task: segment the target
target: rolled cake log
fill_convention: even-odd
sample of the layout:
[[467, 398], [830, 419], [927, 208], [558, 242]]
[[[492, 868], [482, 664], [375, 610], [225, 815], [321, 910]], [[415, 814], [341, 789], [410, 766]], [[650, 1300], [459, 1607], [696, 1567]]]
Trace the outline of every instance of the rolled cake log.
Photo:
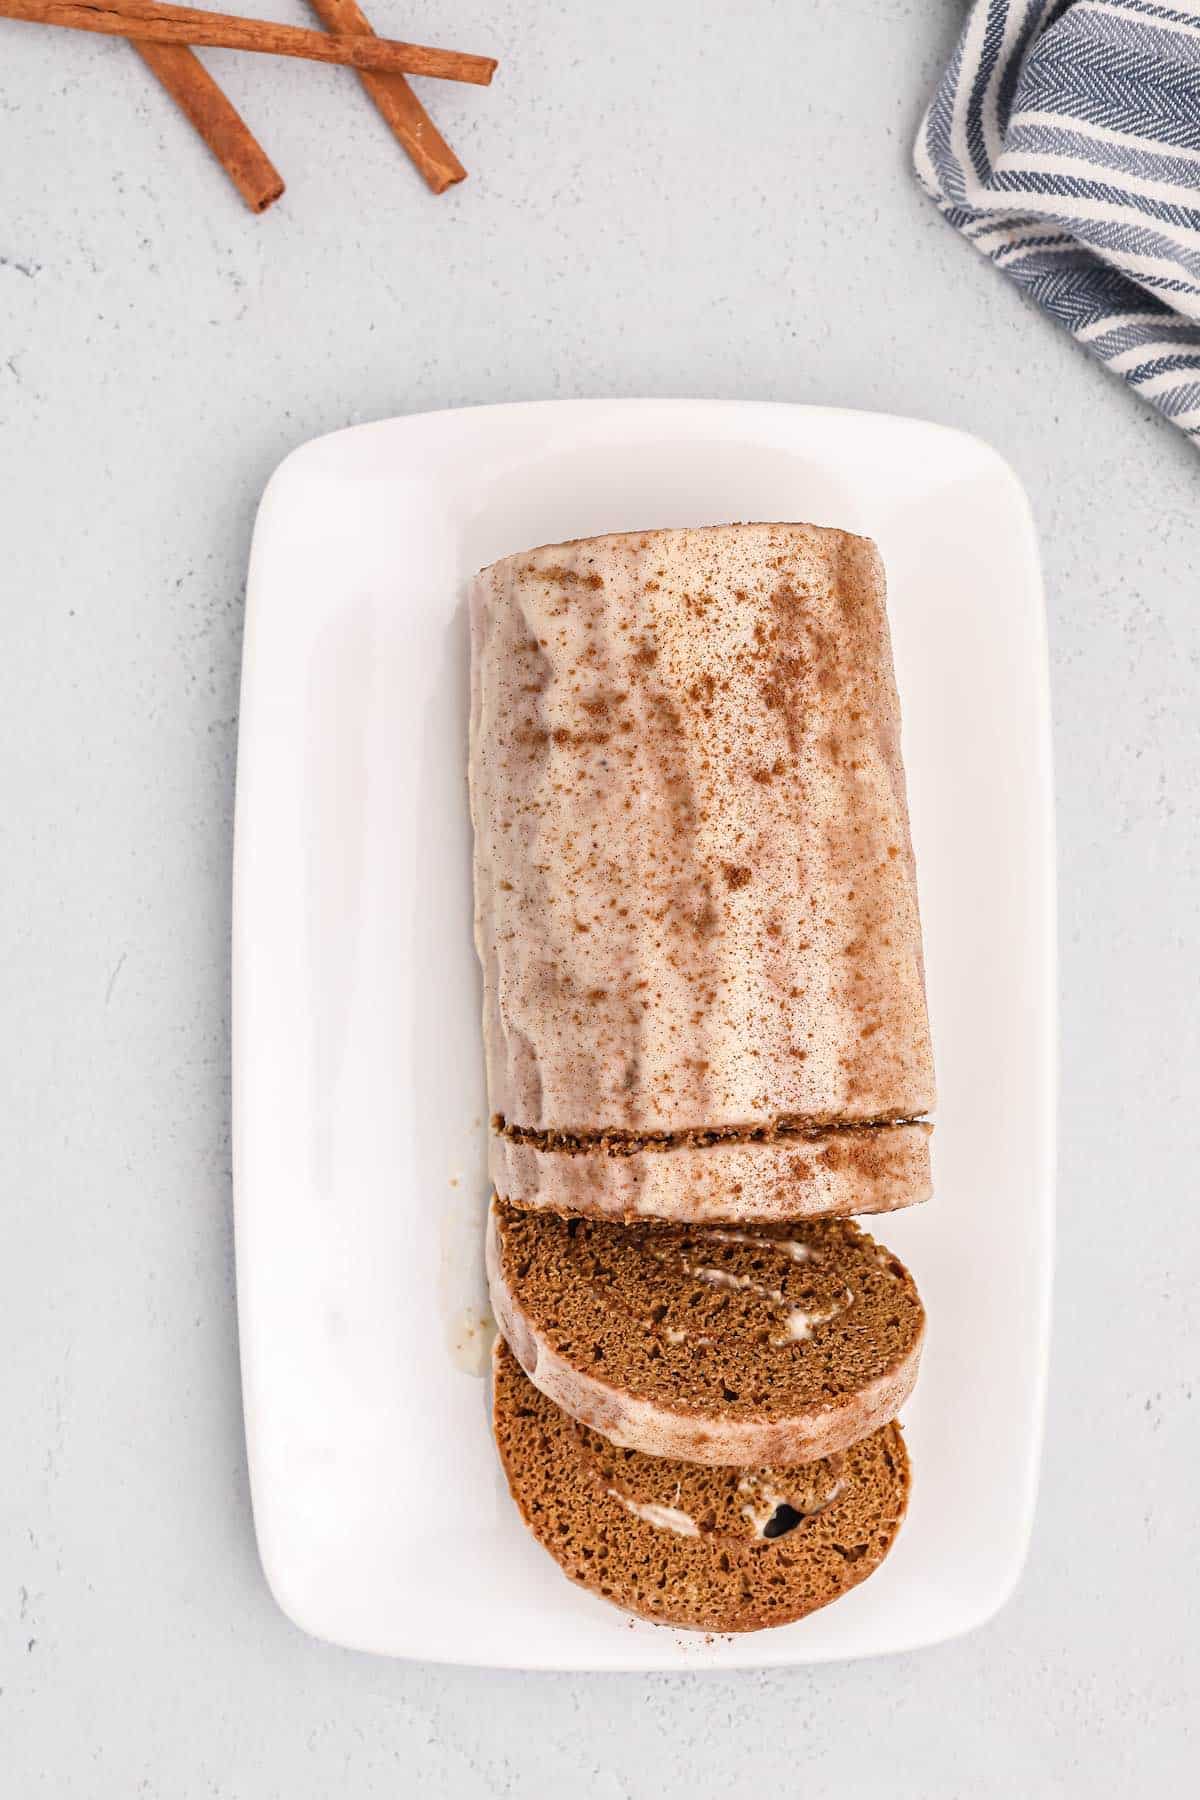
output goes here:
[[911, 1127], [935, 1100], [920, 933], [882, 567], [871, 542], [830, 528], [764, 524], [618, 535], [523, 552], [485, 568], [472, 585], [471, 803], [475, 830], [476, 938], [484, 974], [484, 1023], [497, 1191], [518, 1205], [622, 1216], [730, 1218], [889, 1209], [929, 1193], [927, 1131]]

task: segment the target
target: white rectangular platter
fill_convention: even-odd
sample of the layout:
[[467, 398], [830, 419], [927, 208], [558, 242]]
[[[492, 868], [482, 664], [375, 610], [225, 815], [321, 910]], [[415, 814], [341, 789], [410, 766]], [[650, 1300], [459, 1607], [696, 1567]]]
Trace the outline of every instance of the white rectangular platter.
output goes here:
[[[1053, 1208], [1054, 996], [1052, 789], [1043, 603], [1029, 506], [1010, 468], [979, 440], [920, 421], [802, 406], [685, 401], [571, 401], [451, 411], [366, 425], [305, 445], [275, 472], [258, 515], [248, 588], [238, 771], [234, 912], [234, 1166], [239, 1318], [250, 1473], [261, 1560], [279, 1605], [309, 1633], [389, 1655], [530, 1669], [690, 1669], [806, 1663], [928, 1645], [986, 1621], [1015, 1586], [1031, 1528], [1045, 1383]], [[616, 530], [761, 519], [829, 523], [876, 538], [887, 567], [939, 1080], [934, 1201], [871, 1226], [914, 1269], [930, 1318], [921, 1381], [904, 1419], [915, 1474], [911, 1511], [893, 1554], [876, 1577], [827, 1610], [777, 1631], [717, 1640], [634, 1622], [569, 1583], [522, 1527], [499, 1471], [488, 1431], [480, 1257], [486, 1130], [466, 797], [467, 671], [464, 583], [482, 563], [534, 544]]]

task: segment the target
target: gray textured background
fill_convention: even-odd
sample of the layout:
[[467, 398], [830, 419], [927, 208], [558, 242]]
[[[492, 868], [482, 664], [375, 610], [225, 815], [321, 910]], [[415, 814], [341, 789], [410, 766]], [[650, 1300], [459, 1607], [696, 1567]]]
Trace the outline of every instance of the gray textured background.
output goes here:
[[[0, 1176], [8, 1233], [0, 1263], [0, 1786], [6, 1795], [134, 1797], [572, 1794], [650, 1800], [696, 1793], [929, 1796], [1141, 1795], [1183, 1768], [1200, 1667], [1195, 1367], [1200, 1261], [1196, 912], [1200, 896], [1200, 523], [1195, 452], [1041, 320], [942, 223], [908, 176], [908, 140], [961, 17], [958, 0], [609, 0], [609, 4], [376, 2], [381, 30], [497, 52], [505, 68], [491, 92], [430, 86], [437, 116], [475, 174], [444, 200], [427, 197], [346, 72], [210, 53], [291, 183], [283, 203], [260, 220], [245, 212], [124, 44], [0, 22]], [[388, 1664], [307, 1642], [273, 1608], [255, 1558], [244, 1465], [235, 1340], [227, 1106], [229, 863], [244, 565], [255, 503], [271, 467], [302, 439], [358, 419], [477, 401], [578, 394], [699, 394], [833, 402], [924, 415], [980, 433], [1011, 459], [1031, 491], [1044, 546], [1050, 606], [1060, 827], [1063, 1051], [1060, 1255], [1044, 1480], [1029, 1568], [1016, 1598], [992, 1626], [961, 1643], [890, 1662], [726, 1678], [523, 1677]], [[299, 0], [260, 0], [260, 12], [302, 20]]]

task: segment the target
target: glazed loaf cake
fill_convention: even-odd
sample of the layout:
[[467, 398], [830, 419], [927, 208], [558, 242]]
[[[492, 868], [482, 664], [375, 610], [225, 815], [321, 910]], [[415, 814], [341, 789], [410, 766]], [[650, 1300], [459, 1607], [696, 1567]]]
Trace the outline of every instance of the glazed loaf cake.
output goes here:
[[562, 1412], [530, 1382], [500, 1339], [494, 1356], [494, 1430], [511, 1493], [527, 1525], [569, 1578], [615, 1604], [650, 1620], [703, 1630], [737, 1633], [790, 1622], [829, 1603], [870, 1575], [887, 1555], [903, 1518], [909, 1491], [908, 1463], [899, 1426], [889, 1424], [836, 1457], [791, 1468], [723, 1469], [649, 1456], [617, 1447]]
[[927, 1113], [935, 1100], [918, 915], [881, 563], [870, 542], [839, 531], [804, 525], [748, 525], [621, 535], [538, 549], [485, 568], [472, 586], [471, 804], [475, 830], [476, 938], [484, 976], [484, 1024], [497, 1191], [519, 1205], [576, 1213], [735, 1221], [890, 1209], [928, 1196]]
[[741, 1228], [622, 1224], [519, 1210], [493, 1200], [486, 1255], [492, 1306], [501, 1331], [529, 1379], [558, 1406], [614, 1443], [646, 1454], [721, 1467], [799, 1463], [840, 1452], [893, 1419], [915, 1384], [924, 1332], [924, 1311], [911, 1277], [900, 1262], [849, 1221], [834, 1219]]

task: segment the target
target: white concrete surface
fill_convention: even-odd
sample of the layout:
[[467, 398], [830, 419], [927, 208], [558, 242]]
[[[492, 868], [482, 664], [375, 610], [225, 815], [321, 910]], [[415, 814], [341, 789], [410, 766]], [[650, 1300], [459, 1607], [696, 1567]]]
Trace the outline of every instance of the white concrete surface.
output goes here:
[[[491, 92], [430, 87], [438, 118], [474, 172], [463, 189], [427, 198], [347, 73], [212, 53], [291, 184], [274, 212], [249, 216], [123, 44], [0, 21], [0, 1195], [0, 1792], [60, 1798], [557, 1795], [669, 1800], [681, 1795], [1124, 1796], [1162, 1790], [1195, 1754], [1197, 1638], [1200, 1051], [1196, 937], [1200, 890], [1200, 467], [1195, 452], [1038, 317], [942, 223], [909, 178], [908, 140], [961, 16], [958, 0], [612, 0], [602, 9], [562, 0], [375, 0], [380, 29], [499, 53], [505, 67]], [[253, 507], [272, 465], [310, 434], [400, 411], [524, 396], [644, 393], [784, 397], [913, 412], [980, 432], [1009, 457], [1032, 490], [1050, 593], [1062, 876], [1063, 1132], [1056, 1326], [1044, 1482], [1029, 1570], [1009, 1609], [978, 1636], [906, 1660], [737, 1679], [504, 1677], [374, 1661], [307, 1642], [275, 1611], [257, 1567], [246, 1488], [236, 1360], [227, 1124], [229, 863], [243, 577]], [[300, 0], [259, 0], [259, 11], [301, 20]]]

